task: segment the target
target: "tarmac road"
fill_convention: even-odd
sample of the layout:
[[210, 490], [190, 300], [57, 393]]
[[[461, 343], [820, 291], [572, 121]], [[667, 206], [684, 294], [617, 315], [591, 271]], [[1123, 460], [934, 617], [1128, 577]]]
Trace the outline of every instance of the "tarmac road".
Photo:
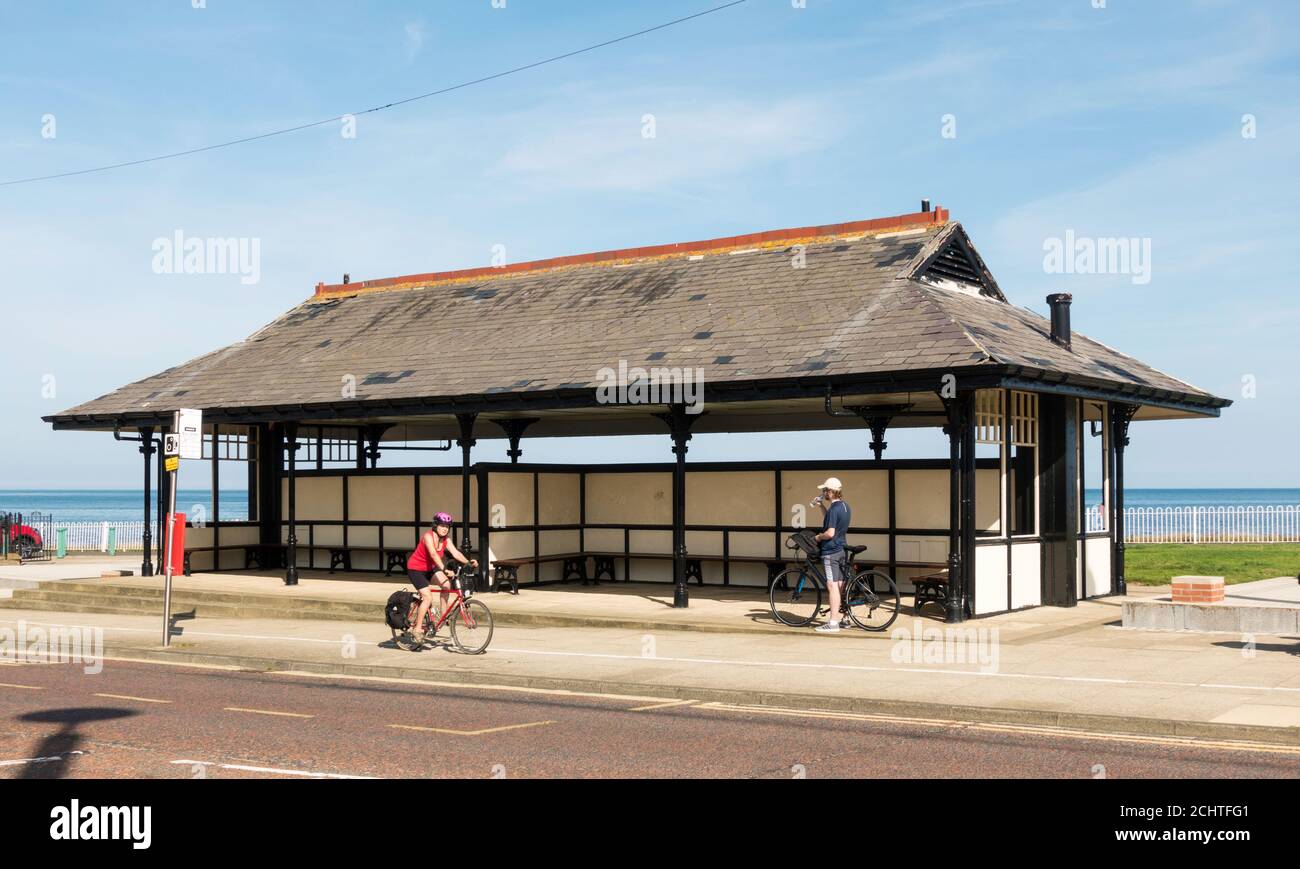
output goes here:
[[87, 675], [79, 665], [0, 665], [0, 778], [101, 777], [161, 778], [299, 777], [774, 777], [778, 778], [1037, 777], [1092, 778], [1189, 777], [1300, 777], [1300, 748], [1062, 731], [1022, 726], [933, 721], [734, 706], [609, 695], [580, 695], [524, 689], [251, 672], [109, 660], [100, 674]]

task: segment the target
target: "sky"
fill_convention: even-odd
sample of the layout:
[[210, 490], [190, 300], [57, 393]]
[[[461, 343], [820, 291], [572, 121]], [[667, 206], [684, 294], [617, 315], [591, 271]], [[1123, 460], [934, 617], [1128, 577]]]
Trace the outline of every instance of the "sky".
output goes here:
[[[342, 122], [171, 160], [25, 185], [2, 182], [166, 154], [337, 117], [531, 63], [705, 10], [725, 0], [468, 0], [306, 3], [271, 0], [0, 0], [0, 361], [0, 489], [131, 487], [140, 479], [139, 454], [105, 434], [55, 433], [40, 419], [244, 337], [311, 295], [315, 284], [488, 265], [498, 250], [513, 261], [915, 212], [922, 197], [952, 209], [1012, 302], [1045, 314], [1047, 293], [1073, 293], [1073, 328], [1235, 403], [1219, 419], [1134, 424], [1125, 480], [1133, 487], [1300, 487], [1296, 429], [1300, 396], [1300, 258], [1296, 254], [1300, 143], [1300, 5], [1284, 0], [756, 0], [589, 53], [355, 119], [354, 136]], [[864, 458], [868, 432], [695, 437], [690, 460]], [[255, 274], [159, 274], [156, 242], [181, 236], [251, 239], [259, 245]], [[525, 441], [526, 461], [671, 461], [668, 437]], [[1045, 265], [1046, 245], [1065, 238], [1138, 240], [1136, 260], [1120, 273], [1061, 273]], [[893, 457], [947, 455], [940, 433], [895, 431], [888, 438]], [[476, 458], [504, 460], [505, 442], [481, 439]]]

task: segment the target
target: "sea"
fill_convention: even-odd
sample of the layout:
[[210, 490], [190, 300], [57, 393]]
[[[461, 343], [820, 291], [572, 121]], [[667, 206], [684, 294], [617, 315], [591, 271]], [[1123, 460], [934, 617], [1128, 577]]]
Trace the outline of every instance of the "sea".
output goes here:
[[[59, 522], [111, 522], [136, 521], [142, 518], [142, 495], [139, 489], [129, 490], [0, 490], [0, 513], [46, 513]], [[1128, 488], [1125, 492], [1125, 506], [1131, 508], [1192, 506], [1205, 507], [1300, 505], [1300, 488], [1192, 488], [1162, 489]], [[241, 521], [247, 519], [248, 490], [222, 488], [220, 497], [221, 521]], [[200, 506], [213, 520], [211, 489], [180, 489], [177, 494], [177, 511], [193, 515]], [[1100, 501], [1100, 491], [1089, 490], [1086, 503], [1095, 504]]]

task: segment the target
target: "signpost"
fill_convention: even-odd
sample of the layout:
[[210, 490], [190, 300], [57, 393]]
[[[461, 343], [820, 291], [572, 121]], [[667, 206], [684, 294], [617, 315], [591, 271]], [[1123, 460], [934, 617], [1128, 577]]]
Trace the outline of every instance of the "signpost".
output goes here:
[[175, 562], [173, 551], [175, 535], [177, 477], [181, 459], [197, 460], [202, 458], [202, 410], [183, 409], [175, 412], [171, 432], [164, 436], [164, 453], [165, 471], [170, 474], [170, 501], [167, 518], [165, 553], [164, 624], [163, 646], [167, 648], [170, 644], [170, 609], [171, 591]]

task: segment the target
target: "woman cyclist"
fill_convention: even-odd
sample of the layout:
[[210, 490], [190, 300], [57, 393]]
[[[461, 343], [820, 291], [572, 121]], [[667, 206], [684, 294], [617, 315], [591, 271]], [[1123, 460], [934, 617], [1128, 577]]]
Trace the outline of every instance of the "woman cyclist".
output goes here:
[[450, 577], [446, 569], [447, 556], [462, 564], [477, 567], [478, 561], [468, 559], [455, 547], [449, 536], [454, 523], [453, 517], [445, 512], [438, 512], [433, 518], [433, 528], [425, 532], [407, 562], [408, 576], [420, 595], [421, 600], [413, 632], [413, 640], [418, 643], [423, 643], [425, 638], [424, 623], [433, 603], [434, 595], [432, 584], [435, 580], [441, 590], [440, 618], [449, 605]]

